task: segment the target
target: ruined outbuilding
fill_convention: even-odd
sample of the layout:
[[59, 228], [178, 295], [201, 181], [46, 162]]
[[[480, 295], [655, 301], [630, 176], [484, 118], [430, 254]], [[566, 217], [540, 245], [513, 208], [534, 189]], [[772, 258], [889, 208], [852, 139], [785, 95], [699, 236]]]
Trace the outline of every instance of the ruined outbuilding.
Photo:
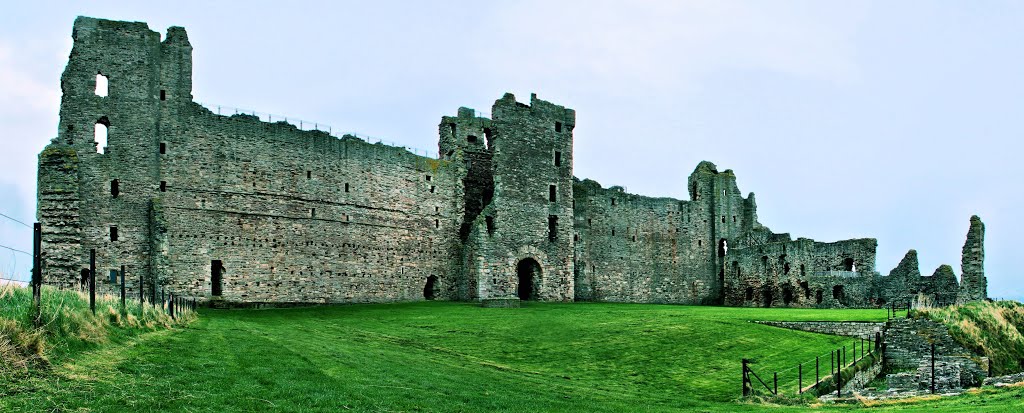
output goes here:
[[[39, 156], [37, 216], [43, 227], [44, 279], [51, 285], [75, 287], [93, 249], [102, 279], [125, 264], [129, 292], [167, 291], [182, 296], [249, 304], [378, 302], [427, 299], [470, 300], [514, 298], [551, 301], [579, 300], [748, 306], [857, 307], [878, 305], [926, 294], [938, 301], [985, 299], [983, 223], [973, 216], [964, 251], [960, 284], [949, 266], [939, 268], [932, 277], [921, 277], [914, 250], [886, 277], [875, 269], [876, 239], [859, 239], [825, 243], [771, 231], [758, 222], [754, 194], [742, 196], [732, 170], [719, 171], [711, 162], [700, 162], [687, 181], [689, 200], [640, 196], [572, 176], [575, 111], [532, 96], [525, 102], [508, 93], [494, 103], [489, 119], [466, 107], [440, 120], [438, 159], [420, 156], [400, 148], [298, 127], [285, 121], [265, 122], [252, 115], [220, 116], [192, 100], [192, 46], [183, 27], [171, 27], [163, 39], [145, 24], [80, 17], [74, 22], [73, 48], [61, 81], [63, 93], [58, 134]], [[119, 281], [112, 278], [102, 287], [114, 291]]]

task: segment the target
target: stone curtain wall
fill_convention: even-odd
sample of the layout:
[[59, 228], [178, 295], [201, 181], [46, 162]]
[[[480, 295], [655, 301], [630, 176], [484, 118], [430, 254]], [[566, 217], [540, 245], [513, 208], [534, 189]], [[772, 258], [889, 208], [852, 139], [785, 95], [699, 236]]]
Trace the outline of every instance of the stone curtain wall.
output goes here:
[[402, 149], [367, 143], [354, 138], [338, 139], [317, 131], [301, 131], [286, 123], [268, 124], [248, 116], [223, 117], [208, 113], [204, 108], [193, 106], [193, 112], [183, 118], [179, 134], [168, 137], [161, 160], [169, 246], [167, 275], [168, 289], [203, 296], [209, 294], [213, 260], [222, 260], [224, 299], [240, 302], [373, 302], [423, 299], [427, 277], [437, 276], [436, 298], [455, 298], [455, 280], [451, 277], [457, 257], [456, 181], [450, 163], [418, 157]]
[[[284, 122], [268, 123], [249, 115], [217, 116], [192, 101], [192, 48], [184, 28], [170, 27], [164, 40], [145, 24], [79, 17], [74, 23], [72, 52], [61, 80], [63, 94], [58, 135], [39, 156], [38, 220], [43, 224], [44, 280], [63, 287], [76, 284], [93, 248], [97, 251], [97, 279], [105, 280], [111, 270], [127, 266], [127, 291], [139, 291], [139, 276], [148, 294], [157, 289], [204, 298], [213, 294], [214, 261], [223, 263], [222, 297], [228, 301], [290, 303], [374, 302], [431, 298], [470, 300], [528, 295], [527, 299], [716, 304], [744, 306], [861, 307], [908, 299], [922, 292], [936, 299], [979, 300], [986, 296], [983, 263], [984, 224], [973, 216], [963, 256], [963, 288], [958, 287], [951, 267], [940, 267], [932, 277], [920, 277], [915, 252], [886, 278], [875, 272], [875, 239], [860, 239], [823, 243], [774, 232], [757, 222], [755, 194], [741, 195], [732, 170], [719, 171], [711, 162], [700, 162], [686, 181], [689, 200], [645, 197], [572, 177], [575, 111], [531, 96], [528, 104], [507, 93], [492, 106], [493, 120], [464, 107], [439, 123], [439, 161], [414, 155], [405, 150], [296, 128]], [[98, 124], [108, 128], [107, 145], [99, 148], [93, 136]], [[96, 94], [97, 74], [110, 81], [107, 96]], [[116, 292], [117, 284], [100, 282], [100, 292]]]

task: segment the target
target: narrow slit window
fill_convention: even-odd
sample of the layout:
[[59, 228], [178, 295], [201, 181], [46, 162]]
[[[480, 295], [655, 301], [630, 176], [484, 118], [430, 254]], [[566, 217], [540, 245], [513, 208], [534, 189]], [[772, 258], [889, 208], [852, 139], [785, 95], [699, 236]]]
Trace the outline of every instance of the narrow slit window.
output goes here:
[[435, 228], [439, 228], [439, 219], [435, 219]]
[[315, 208], [311, 208], [310, 211], [310, 217], [312, 218], [316, 218], [316, 210]]
[[548, 220], [549, 233], [548, 236], [550, 241], [555, 241], [557, 238], [557, 227], [558, 217], [555, 215], [549, 215]]
[[557, 190], [556, 185], [549, 185], [549, 201], [552, 202], [556, 202], [556, 195]]
[[611, 198], [611, 206], [615, 206], [616, 204], [616, 200], [615, 198]]
[[162, 142], [159, 145], [159, 153], [162, 154], [166, 154], [166, 147], [167, 147], [166, 143]]
[[306, 176], [307, 180], [310, 179], [311, 179], [311, 171], [306, 171]]
[[436, 187], [434, 186], [430, 186], [430, 193], [435, 193], [435, 191]]
[[110, 191], [112, 198], [117, 198], [119, 195], [119, 179], [115, 179], [110, 182]]
[[562, 132], [562, 123], [556, 121], [555, 124], [555, 132]]
[[344, 186], [344, 190], [347, 194], [350, 190], [349, 183], [345, 183]]
[[166, 99], [166, 90], [160, 90], [160, 99], [161, 101], [165, 101]]
[[493, 235], [495, 231], [495, 227], [494, 218], [491, 216], [485, 216], [486, 230], [489, 235]]
[[478, 139], [477, 136], [473, 135], [468, 135], [467, 137], [467, 141], [470, 143], [476, 143]]
[[167, 185], [166, 181], [160, 181], [160, 185], [159, 188], [160, 192], [166, 192]]
[[559, 151], [555, 151], [554, 154], [554, 166], [559, 167], [561, 166], [561, 152]]
[[450, 123], [449, 126], [451, 133], [453, 136], [456, 135], [456, 124], [454, 123]]
[[107, 97], [108, 95], [109, 83], [108, 78], [100, 73], [97, 73], [96, 77], [95, 94], [101, 97]]
[[110, 241], [118, 241], [119, 238], [118, 229], [116, 226], [111, 226], [109, 230], [109, 233]]

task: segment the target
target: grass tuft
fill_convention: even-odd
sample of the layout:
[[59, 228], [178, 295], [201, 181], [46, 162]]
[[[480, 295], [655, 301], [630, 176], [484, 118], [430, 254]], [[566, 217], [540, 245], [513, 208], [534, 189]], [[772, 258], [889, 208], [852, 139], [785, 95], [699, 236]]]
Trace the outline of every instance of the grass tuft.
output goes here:
[[136, 335], [143, 332], [186, 325], [195, 319], [195, 314], [190, 312], [173, 319], [162, 310], [148, 305], [142, 306], [137, 302], [130, 302], [122, 309], [119, 298], [106, 295], [96, 297], [96, 315], [90, 311], [88, 295], [80, 292], [43, 287], [39, 326], [35, 327], [31, 288], [0, 284], [0, 382], [12, 380], [35, 371], [45, 370], [55, 361], [63, 359], [80, 351]]

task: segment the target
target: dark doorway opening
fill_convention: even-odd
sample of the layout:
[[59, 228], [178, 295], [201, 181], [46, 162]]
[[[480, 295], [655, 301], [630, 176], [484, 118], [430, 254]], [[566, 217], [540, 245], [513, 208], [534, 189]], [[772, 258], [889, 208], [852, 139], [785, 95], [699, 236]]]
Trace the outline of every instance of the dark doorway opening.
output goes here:
[[806, 281], [802, 281], [801, 283], [800, 281], [800, 286], [803, 291], [805, 300], [806, 299], [810, 299], [811, 297], [811, 291], [809, 288], [809, 283]]
[[718, 256], [720, 257], [724, 257], [727, 253], [728, 249], [728, 245], [727, 240], [723, 238], [719, 240], [718, 247]]
[[837, 285], [833, 287], [833, 298], [840, 302], [841, 304], [846, 305], [846, 299], [843, 285]]
[[817, 304], [821, 304], [823, 301], [823, 296], [822, 289], [821, 291], [820, 289], [816, 291], [816, 302]]
[[427, 278], [426, 283], [424, 287], [423, 292], [424, 299], [429, 300], [434, 300], [436, 297], [438, 288], [437, 285], [437, 276], [432, 275]]
[[752, 287], [747, 287], [745, 291], [745, 300], [747, 301], [751, 301], [753, 300], [753, 296], [754, 290]]
[[223, 282], [222, 277], [224, 269], [223, 264], [221, 260], [211, 260], [211, 296], [221, 296], [222, 294]]
[[784, 304], [788, 306], [793, 301], [794, 295], [794, 288], [790, 285], [785, 285], [783, 288], [783, 300]]
[[532, 258], [525, 258], [518, 263], [517, 268], [518, 283], [517, 290], [517, 296], [522, 300], [535, 300], [537, 297], [536, 284], [541, 274], [541, 268], [538, 262]]
[[770, 286], [766, 286], [763, 291], [764, 297], [764, 303], [765, 307], [772, 307], [774, 300], [773, 291], [771, 287]]

